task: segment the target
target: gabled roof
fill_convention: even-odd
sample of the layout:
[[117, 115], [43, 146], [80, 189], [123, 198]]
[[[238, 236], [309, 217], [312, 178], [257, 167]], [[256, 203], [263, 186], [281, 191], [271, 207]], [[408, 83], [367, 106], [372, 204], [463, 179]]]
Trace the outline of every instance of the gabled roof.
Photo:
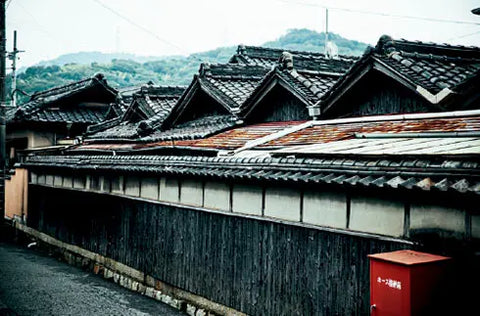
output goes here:
[[[248, 64], [267, 65], [274, 68], [264, 79], [247, 101], [240, 107], [238, 115], [243, 119], [250, 114], [253, 110], [270, 91], [279, 85], [288, 91], [307, 107], [312, 106], [317, 103], [320, 99], [333, 85], [354, 63], [359, 57], [347, 56], [339, 56], [336, 58], [330, 58], [320, 53], [295, 51], [249, 46], [239, 46], [237, 50], [237, 54], [232, 57], [230, 61], [242, 64]], [[286, 63], [290, 63], [287, 67]]]
[[287, 52], [293, 55], [296, 70], [297, 69], [309, 69], [328, 72], [338, 72], [342, 73], [349, 69], [350, 67], [358, 58], [354, 56], [345, 56], [341, 55], [334, 59], [329, 58], [321, 53], [289, 50], [261, 47], [239, 45], [237, 49], [237, 53], [230, 59], [229, 63], [234, 63], [250, 65], [257, 65], [267, 67], [272, 67], [278, 64], [278, 60], [282, 55], [282, 53]]
[[[114, 100], [117, 93], [116, 90], [108, 85], [102, 74], [96, 74], [95, 76], [66, 85], [57, 87], [44, 91], [34, 93], [28, 102], [16, 108], [7, 110], [7, 119], [8, 123], [27, 122], [72, 123], [85, 123], [92, 124], [101, 122], [105, 116], [107, 109], [106, 105]], [[63, 104], [61, 102], [77, 95], [95, 89], [100, 89], [103, 93], [98, 100], [89, 100], [87, 101], [105, 105], [103, 106], [81, 106], [82, 100], [76, 106], [71, 104]]]
[[338, 99], [369, 72], [377, 71], [393, 79], [414, 92], [431, 104], [446, 107], [457, 99], [453, 97], [461, 94], [479, 83], [480, 79], [480, 48], [408, 41], [404, 40], [395, 40], [388, 36], [384, 35], [379, 40], [375, 48], [368, 48], [362, 57], [332, 88], [322, 99], [318, 105], [323, 113], [333, 107]]
[[[174, 127], [175, 124], [186, 111], [196, 111], [191, 108], [192, 104], [191, 102], [198, 93], [205, 93], [224, 109], [226, 113], [230, 113], [233, 120], [235, 117], [234, 113], [241, 107], [243, 103], [250, 95], [269, 71], [269, 69], [261, 66], [256, 66], [236, 64], [201, 64], [199, 74], [195, 76], [192, 82], [173, 109], [165, 121], [168, 128]], [[151, 130], [156, 126], [150, 126]]]
[[91, 134], [86, 138], [91, 141], [96, 139], [104, 141], [116, 139], [131, 139], [139, 137], [138, 130], [140, 126], [151, 124], [151, 122], [157, 123], [161, 123], [171, 110], [184, 91], [186, 87], [178, 86], [158, 86], [149, 84], [142, 87], [132, 94], [131, 103], [121, 118], [109, 120], [94, 126], [90, 126], [88, 130]]
[[236, 115], [245, 120], [253, 111], [266, 95], [276, 87], [280, 86], [287, 90], [307, 107], [312, 106], [317, 103], [320, 99], [334, 84], [341, 76], [341, 74], [321, 71], [309, 70], [283, 69], [280, 67], [276, 67], [269, 72], [250, 96], [238, 109]]

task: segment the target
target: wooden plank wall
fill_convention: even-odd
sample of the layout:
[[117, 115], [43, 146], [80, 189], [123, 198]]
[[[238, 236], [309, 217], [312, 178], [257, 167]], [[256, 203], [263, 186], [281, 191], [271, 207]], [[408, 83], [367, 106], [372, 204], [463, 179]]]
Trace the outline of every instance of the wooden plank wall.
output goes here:
[[107, 256], [150, 274], [155, 277], [175, 286], [252, 315], [362, 315], [369, 313], [369, 276], [367, 254], [404, 248], [403, 244], [323, 231], [309, 228], [169, 206], [112, 196], [31, 185], [30, 189], [28, 225], [61, 240]]

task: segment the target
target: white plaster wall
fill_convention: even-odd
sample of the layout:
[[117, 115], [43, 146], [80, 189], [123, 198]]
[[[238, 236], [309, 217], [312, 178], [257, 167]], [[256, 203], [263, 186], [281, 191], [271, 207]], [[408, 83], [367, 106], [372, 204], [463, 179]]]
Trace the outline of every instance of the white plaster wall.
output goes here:
[[465, 232], [465, 211], [457, 209], [444, 207], [444, 206], [412, 204], [410, 212], [410, 229], [439, 229], [452, 232], [464, 234]]
[[475, 215], [471, 217], [471, 233], [473, 238], [476, 238], [480, 239], [480, 215]]
[[79, 189], [85, 189], [85, 177], [83, 176], [75, 176], [73, 180], [73, 187]]
[[300, 191], [292, 189], [286, 188], [266, 188], [265, 195], [265, 206], [264, 215], [277, 218], [294, 221], [300, 221]]
[[40, 184], [46, 184], [46, 175], [44, 174], [38, 174], [37, 179], [37, 183]]
[[34, 172], [31, 172], [30, 175], [30, 183], [35, 184], [39, 183], [38, 182], [38, 174]]
[[140, 180], [138, 177], [134, 176], [126, 176], [125, 179], [125, 193], [126, 195], [135, 196], [140, 196]]
[[175, 202], [175, 203], [179, 202], [179, 183], [177, 179], [171, 178], [161, 178], [160, 181], [160, 196], [159, 200], [169, 202]]
[[191, 180], [182, 180], [180, 188], [181, 192], [180, 197], [180, 203], [188, 205], [201, 206], [203, 205], [203, 185], [201, 181]]
[[117, 181], [118, 185], [118, 187], [114, 187], [113, 183], [111, 181], [111, 191], [112, 193], [121, 194], [126, 193], [124, 188], [125, 184], [124, 176], [113, 176], [116, 178], [111, 180], [112, 181]]
[[143, 177], [141, 180], [141, 188], [140, 193], [141, 191], [141, 197], [149, 199], [157, 200], [159, 197], [159, 182], [158, 178]]
[[404, 224], [404, 205], [402, 202], [370, 197], [352, 197], [351, 202], [350, 229], [359, 231], [398, 237], [403, 236]]
[[345, 193], [327, 192], [321, 192], [307, 191], [304, 193], [303, 206], [303, 222], [323, 226], [339, 228], [346, 228], [347, 220], [347, 201]]
[[232, 191], [232, 212], [262, 216], [262, 209], [263, 189], [258, 186], [238, 184], [234, 184]]
[[60, 175], [55, 175], [54, 178], [54, 186], [58, 186], [59, 187], [63, 186], [63, 177]]
[[110, 192], [111, 190], [110, 182], [109, 178], [104, 176], [100, 176], [100, 180], [99, 178], [100, 184], [100, 191], [105, 192]]
[[70, 188], [74, 187], [73, 186], [73, 180], [71, 176], [64, 176], [63, 179], [63, 187]]
[[218, 209], [228, 211], [230, 211], [230, 186], [227, 184], [219, 182], [206, 182], [204, 189], [204, 207], [207, 208]]
[[49, 174], [45, 175], [45, 184], [48, 185], [53, 186], [54, 182], [54, 176]]

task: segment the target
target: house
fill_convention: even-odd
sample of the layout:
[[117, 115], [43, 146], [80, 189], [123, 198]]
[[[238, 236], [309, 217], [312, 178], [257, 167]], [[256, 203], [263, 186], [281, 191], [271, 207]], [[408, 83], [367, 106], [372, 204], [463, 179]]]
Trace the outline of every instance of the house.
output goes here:
[[328, 118], [393, 113], [433, 112], [444, 111], [465, 110], [478, 108], [480, 96], [477, 88], [480, 82], [480, 49], [476, 47], [453, 46], [445, 44], [426, 43], [403, 40], [395, 40], [388, 36], [381, 36], [375, 48], [369, 48], [364, 55], [322, 98], [312, 109], [316, 116]]
[[[280, 64], [272, 69], [269, 55], [258, 53], [258, 65], [242, 64], [242, 60], [253, 62], [252, 53], [239, 52], [228, 65], [201, 65], [199, 73], [167, 112], [159, 111], [134, 100], [123, 116], [136, 134], [122, 139], [110, 138], [121, 124], [94, 133], [112, 132], [69, 148], [30, 155], [21, 166], [29, 180], [27, 224], [16, 223], [18, 229], [61, 248], [64, 253], [84, 260], [124, 286], [190, 311], [199, 308], [219, 314], [245, 313], [254, 315], [305, 314], [364, 315], [370, 312], [368, 254], [403, 249], [414, 249], [453, 257], [455, 261], [448, 298], [437, 299], [436, 313], [465, 314], [476, 308], [475, 292], [468, 289], [467, 284], [479, 282], [480, 214], [477, 207], [480, 195], [480, 111], [475, 100], [479, 88], [470, 81], [476, 79], [476, 49], [402, 41], [391, 43], [383, 36], [376, 49], [393, 45], [395, 49], [388, 54], [371, 51], [337, 73], [326, 72], [323, 57], [306, 58], [313, 66], [296, 69], [295, 53], [281, 54]], [[437, 75], [440, 90], [406, 71], [380, 65], [404, 57], [437, 74], [448, 64], [454, 76]], [[309, 108], [314, 119], [300, 115], [301, 111], [283, 109], [282, 98], [272, 98], [279, 90], [292, 96], [290, 109]], [[446, 59], [407, 52], [407, 47], [446, 54]], [[314, 73], [316, 90], [296, 77], [305, 78]], [[452, 63], [453, 52], [464, 56]], [[328, 83], [318, 83], [319, 78], [330, 78]], [[451, 85], [442, 88], [439, 79]]]
[[358, 58], [351, 56], [338, 56], [333, 59], [319, 53], [292, 51], [285, 51], [277, 49], [249, 46], [239, 46], [236, 53], [229, 61], [233, 63], [268, 66], [272, 68], [252, 94], [245, 102], [238, 115], [250, 123], [259, 123], [263, 121], [272, 121], [305, 120], [310, 118], [308, 109], [317, 103], [320, 99], [331, 87], [353, 64]]
[[48, 90], [34, 93], [28, 102], [16, 108], [8, 109], [7, 114], [7, 133], [6, 148], [11, 160], [15, 160], [17, 150], [52, 146], [57, 145], [58, 141], [66, 138], [71, 139], [84, 133], [89, 125], [96, 124], [103, 121], [110, 107], [110, 103], [114, 102], [117, 94], [116, 90], [108, 85], [102, 73], [89, 78]]
[[[164, 118], [168, 115], [184, 91], [186, 87], [174, 86], [156, 86], [152, 82], [136, 90], [129, 96], [122, 95], [122, 99], [117, 101], [117, 104], [123, 104], [122, 107], [125, 107], [120, 115], [95, 125], [89, 126], [84, 139], [88, 142], [118, 142], [138, 138], [140, 126], [151, 121], [162, 122]], [[130, 102], [128, 106], [125, 106], [125, 102]]]

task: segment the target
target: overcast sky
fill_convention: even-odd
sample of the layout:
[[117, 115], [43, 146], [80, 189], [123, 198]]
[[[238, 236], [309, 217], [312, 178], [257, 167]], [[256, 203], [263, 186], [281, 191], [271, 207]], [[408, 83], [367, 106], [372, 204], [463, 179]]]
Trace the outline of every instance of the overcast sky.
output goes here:
[[[12, 50], [12, 30], [18, 30], [18, 48], [27, 51], [21, 55], [20, 66], [28, 66], [40, 61], [54, 58], [62, 54], [81, 51], [124, 52], [150, 56], [185, 54], [208, 50], [221, 46], [243, 44], [257, 45], [277, 38], [291, 28], [307, 28], [321, 32], [325, 30], [325, 6], [329, 6], [329, 30], [348, 38], [372, 44], [383, 34], [388, 34], [396, 38], [480, 46], [480, 16], [471, 14], [471, 8], [480, 7], [480, 0], [404, 0], [400, 1], [378, 0], [235, 0], [134, 0], [9, 0], [7, 11], [7, 49]], [[472, 23], [445, 23], [430, 21], [439, 19]], [[395, 17], [391, 15], [421, 17], [426, 19], [416, 19]], [[381, 13], [385, 15], [366, 14], [366, 12]]]

